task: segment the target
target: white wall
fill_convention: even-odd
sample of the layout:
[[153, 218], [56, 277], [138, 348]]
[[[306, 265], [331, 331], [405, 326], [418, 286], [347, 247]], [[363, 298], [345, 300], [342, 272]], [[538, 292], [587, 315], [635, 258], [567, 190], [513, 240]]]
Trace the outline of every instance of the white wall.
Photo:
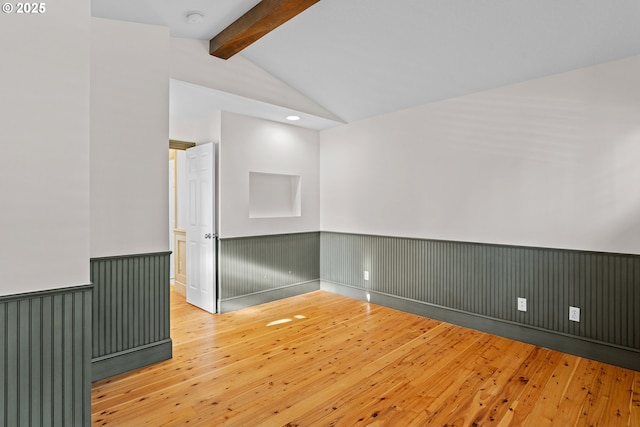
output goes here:
[[[224, 238], [244, 236], [319, 231], [319, 133], [314, 131], [226, 112], [221, 112], [221, 138], [219, 148], [219, 224], [218, 233]], [[301, 176], [301, 216], [277, 218], [249, 218], [249, 172], [259, 172]]]
[[95, 257], [167, 251], [169, 247], [167, 231], [168, 217], [168, 171], [167, 167], [169, 130], [169, 68], [168, 64], [169, 38], [168, 28], [103, 19], [92, 18], [91, 98], [91, 256]]
[[89, 111], [90, 3], [77, 0], [58, 0], [41, 15], [2, 14], [0, 18], [0, 81], [0, 138], [2, 149], [0, 160], [0, 269], [0, 295], [89, 284]]
[[169, 131], [170, 139], [182, 141], [192, 142], [200, 144], [219, 140], [219, 112], [205, 114], [201, 119], [189, 119], [170, 117], [170, 122]]
[[321, 132], [321, 230], [332, 231], [616, 252], [640, 254], [640, 81], [640, 56], [389, 114]]

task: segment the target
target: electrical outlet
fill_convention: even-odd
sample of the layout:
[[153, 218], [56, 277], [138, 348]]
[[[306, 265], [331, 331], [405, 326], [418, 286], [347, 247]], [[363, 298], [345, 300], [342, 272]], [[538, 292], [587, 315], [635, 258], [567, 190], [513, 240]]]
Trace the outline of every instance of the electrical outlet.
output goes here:
[[517, 307], [518, 311], [521, 311], [526, 312], [527, 310], [527, 302], [526, 298], [517, 297]]
[[367, 280], [368, 282], [369, 278], [369, 271], [365, 270], [364, 273], [364, 280]]
[[571, 306], [569, 308], [569, 320], [576, 322], [580, 322], [580, 308]]

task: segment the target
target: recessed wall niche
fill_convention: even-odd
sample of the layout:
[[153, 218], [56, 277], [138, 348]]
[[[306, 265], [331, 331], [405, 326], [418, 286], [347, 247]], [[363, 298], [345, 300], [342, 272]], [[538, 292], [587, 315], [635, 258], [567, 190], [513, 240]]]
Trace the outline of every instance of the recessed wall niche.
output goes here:
[[298, 175], [291, 175], [257, 172], [249, 172], [249, 195], [250, 205], [249, 218], [263, 218], [292, 217], [301, 216], [301, 177]]

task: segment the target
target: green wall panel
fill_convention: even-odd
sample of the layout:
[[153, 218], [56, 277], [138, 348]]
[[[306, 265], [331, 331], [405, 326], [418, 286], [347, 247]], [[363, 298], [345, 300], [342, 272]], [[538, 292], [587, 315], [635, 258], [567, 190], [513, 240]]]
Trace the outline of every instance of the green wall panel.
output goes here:
[[117, 374], [170, 358], [171, 352], [169, 298], [169, 272], [170, 252], [156, 253], [91, 259], [91, 279], [94, 284], [93, 317], [93, 339], [92, 352], [94, 368], [94, 380]]
[[[226, 239], [220, 239], [218, 250], [219, 297], [222, 303], [222, 312], [233, 301], [247, 300], [247, 304], [255, 304], [319, 288], [320, 268], [320, 232], [261, 236]], [[233, 309], [246, 305], [239, 302]], [[289, 293], [286, 288], [292, 289]]]
[[[322, 232], [321, 237], [321, 279], [326, 282], [413, 303], [421, 303], [459, 313], [464, 313], [543, 331], [636, 352], [640, 367], [640, 256], [633, 255], [512, 246]], [[568, 319], [568, 309], [570, 305], [581, 308], [581, 320], [578, 324]], [[517, 297], [527, 298], [528, 312], [517, 311]], [[364, 281], [364, 270], [370, 271], [370, 280]]]
[[92, 286], [83, 286], [0, 297], [0, 370], [3, 380], [0, 386], [0, 426], [86, 426], [90, 424], [91, 412], [91, 325]]

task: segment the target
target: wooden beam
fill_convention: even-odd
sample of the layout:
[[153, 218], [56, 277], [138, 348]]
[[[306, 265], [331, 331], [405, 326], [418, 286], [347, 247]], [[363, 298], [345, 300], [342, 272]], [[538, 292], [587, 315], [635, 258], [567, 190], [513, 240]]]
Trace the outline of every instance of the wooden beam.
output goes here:
[[268, 33], [302, 12], [321, 0], [263, 0], [210, 40], [210, 55], [224, 59], [228, 59]]

